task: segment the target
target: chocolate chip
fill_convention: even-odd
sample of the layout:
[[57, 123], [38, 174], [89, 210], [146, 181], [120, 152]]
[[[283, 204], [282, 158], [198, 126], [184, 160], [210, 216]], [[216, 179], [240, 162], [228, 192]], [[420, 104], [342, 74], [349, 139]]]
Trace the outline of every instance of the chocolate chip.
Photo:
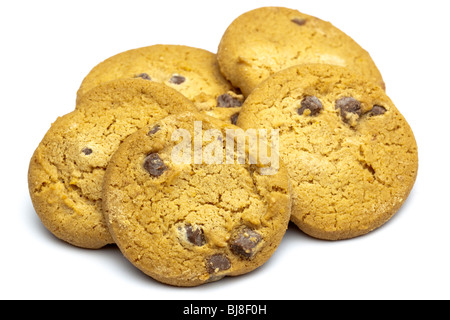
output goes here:
[[297, 18], [295, 18], [291, 20], [293, 22], [298, 25], [302, 26], [306, 24], [307, 20], [305, 19]]
[[297, 111], [299, 115], [302, 115], [307, 109], [310, 110], [310, 116], [315, 116], [320, 113], [320, 112], [323, 108], [322, 104], [318, 98], [314, 96], [306, 96], [301, 102], [301, 106]]
[[151, 135], [155, 133], [160, 130], [160, 125], [156, 125], [151, 129], [150, 130], [150, 131], [146, 134], [150, 136]]
[[93, 151], [92, 149], [86, 147], [82, 149], [82, 152], [86, 155], [90, 155]]
[[237, 124], [238, 116], [239, 118], [239, 113], [234, 113], [236, 114], [233, 114], [230, 118], [232, 124], [235, 125]]
[[229, 269], [231, 267], [231, 263], [227, 256], [223, 254], [215, 254], [207, 258], [206, 264], [207, 270], [210, 274], [217, 273], [217, 272]]
[[203, 230], [199, 227], [194, 227], [190, 224], [186, 224], [184, 228], [185, 228], [186, 233], [186, 237], [188, 241], [197, 246], [202, 246], [207, 243], [206, 242], [206, 238], [205, 238]]
[[361, 103], [357, 100], [352, 97], [344, 97], [337, 100], [336, 101], [335, 109], [340, 109], [340, 113], [343, 120], [347, 122], [350, 119], [349, 114], [356, 114], [357, 116], [361, 116]]
[[147, 80], [151, 80], [151, 77], [146, 73], [143, 73], [136, 75], [135, 78], [141, 78]]
[[378, 105], [374, 105], [370, 113], [370, 116], [382, 115], [383, 114], [387, 111], [383, 106]]
[[221, 95], [217, 98], [217, 107], [229, 108], [234, 107], [241, 107], [242, 105], [242, 101], [239, 99], [230, 95], [231, 94], [226, 93]]
[[183, 84], [181, 83], [185, 82], [186, 78], [180, 75], [174, 75], [170, 78], [169, 82], [175, 84], [180, 85], [178, 84]]
[[167, 168], [162, 160], [157, 153], [152, 153], [148, 154], [144, 161], [143, 165], [145, 170], [151, 175], [157, 177], [162, 175], [167, 169]]
[[251, 258], [256, 252], [256, 247], [260, 242], [262, 238], [260, 234], [255, 231], [250, 229], [246, 227], [238, 231], [236, 235], [232, 239], [230, 246], [232, 252], [245, 258]]

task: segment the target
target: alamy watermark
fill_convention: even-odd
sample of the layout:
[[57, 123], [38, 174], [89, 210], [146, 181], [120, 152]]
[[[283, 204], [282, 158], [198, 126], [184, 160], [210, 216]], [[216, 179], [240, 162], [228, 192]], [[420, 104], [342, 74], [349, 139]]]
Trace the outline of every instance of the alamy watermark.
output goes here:
[[248, 129], [245, 131], [239, 128], [235, 129], [226, 129], [224, 138], [222, 131], [218, 129], [210, 129], [203, 131], [202, 121], [194, 121], [194, 135], [193, 140], [190, 132], [185, 129], [177, 129], [172, 132], [171, 141], [180, 141], [172, 148], [171, 159], [174, 164], [200, 164], [204, 163], [209, 164], [257, 164], [260, 168], [260, 173], [264, 175], [271, 175], [276, 173], [279, 168], [279, 129], [274, 129], [270, 130], [270, 146], [268, 139], [268, 130], [264, 129]]

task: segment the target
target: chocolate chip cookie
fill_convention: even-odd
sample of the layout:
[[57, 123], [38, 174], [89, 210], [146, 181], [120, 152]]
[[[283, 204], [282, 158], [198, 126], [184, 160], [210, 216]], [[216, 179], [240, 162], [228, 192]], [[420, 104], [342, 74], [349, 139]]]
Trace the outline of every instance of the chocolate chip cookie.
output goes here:
[[88, 91], [98, 85], [115, 79], [130, 78], [138, 78], [166, 84], [184, 95], [194, 103], [199, 111], [231, 123], [233, 115], [237, 114], [243, 101], [243, 96], [224, 78], [219, 69], [217, 59], [215, 54], [203, 49], [178, 45], [153, 45], [151, 46], [129, 50], [113, 56], [100, 63], [92, 69], [82, 82], [77, 94], [78, 100]]
[[162, 84], [134, 79], [112, 81], [98, 86], [82, 97], [76, 110], [59, 118], [53, 123], [34, 153], [30, 161], [28, 178], [30, 195], [36, 212], [43, 223], [55, 236], [76, 246], [87, 248], [99, 248], [113, 241], [108, 230], [102, 214], [101, 198], [103, 177], [109, 159], [123, 139], [137, 130], [168, 115], [187, 110], [197, 111], [190, 101], [178, 92]]
[[405, 119], [380, 86], [342, 67], [322, 64], [310, 64], [291, 67], [273, 75], [250, 94], [243, 106], [237, 124], [243, 128], [266, 128], [279, 130], [280, 156], [287, 166], [293, 186], [293, 206], [291, 220], [302, 230], [313, 237], [331, 240], [346, 239], [365, 234], [384, 224], [397, 212], [407, 198], [416, 178], [418, 167], [418, 152], [413, 132]]
[[[237, 127], [199, 113], [187, 113], [167, 117], [128, 137], [115, 152], [107, 168], [103, 189], [103, 205], [105, 217], [112, 236], [124, 255], [134, 265], [146, 274], [163, 283], [178, 286], [194, 286], [221, 279], [225, 276], [234, 276], [249, 272], [262, 265], [273, 254], [285, 233], [290, 216], [291, 202], [290, 186], [286, 169], [281, 162], [275, 170], [264, 171], [267, 166], [248, 149], [238, 158], [236, 136], [226, 130], [234, 131]], [[236, 162], [241, 157], [247, 161]], [[210, 161], [208, 154], [217, 161]]]
[[224, 75], [235, 86], [241, 89], [246, 97], [254, 88], [265, 79], [276, 72], [288, 67], [304, 63], [323, 63], [347, 67], [360, 74], [372, 80], [384, 88], [384, 83], [380, 73], [367, 51], [360, 47], [354, 40], [331, 24], [318, 18], [304, 14], [296, 10], [280, 7], [263, 7], [245, 13], [235, 19], [227, 29], [222, 38], [217, 52], [220, 68]]

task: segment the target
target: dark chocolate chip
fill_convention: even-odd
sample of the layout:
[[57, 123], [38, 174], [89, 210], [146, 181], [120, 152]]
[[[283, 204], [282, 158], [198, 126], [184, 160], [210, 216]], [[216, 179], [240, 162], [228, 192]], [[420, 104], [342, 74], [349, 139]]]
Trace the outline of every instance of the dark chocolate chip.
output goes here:
[[297, 18], [295, 18], [291, 20], [293, 22], [298, 25], [302, 26], [306, 24], [307, 20], [305, 19]]
[[183, 84], [181, 83], [185, 82], [186, 78], [180, 75], [174, 75], [170, 78], [169, 82], [175, 84], [180, 85], [178, 84]]
[[239, 113], [234, 113], [236, 114], [233, 114], [230, 118], [232, 124], [235, 125], [237, 124], [238, 116], [239, 118]]
[[147, 135], [149, 135], [149, 136], [159, 131], [160, 129], [160, 125], [156, 125], [151, 129], [150, 130]]
[[151, 77], [146, 73], [143, 73], [136, 75], [135, 78], [141, 78], [147, 80], [151, 80]]
[[87, 148], [83, 148], [82, 151], [85, 155], [90, 155], [93, 151], [92, 149], [85, 147]]
[[146, 157], [143, 165], [145, 170], [151, 175], [157, 177], [162, 175], [167, 169], [167, 168], [162, 160], [157, 153], [151, 153], [146, 156]]
[[246, 227], [238, 231], [234, 237], [231, 243], [230, 248], [232, 252], [243, 257], [247, 258], [251, 258], [256, 252], [256, 247], [260, 242], [262, 238], [260, 234], [255, 231], [250, 229]]
[[221, 95], [217, 98], [217, 107], [229, 108], [234, 107], [241, 107], [242, 105], [242, 101], [239, 99], [230, 95], [231, 94], [226, 93]]
[[361, 103], [357, 100], [352, 97], [344, 97], [337, 100], [336, 101], [335, 109], [340, 109], [341, 118], [342, 117], [344, 121], [348, 121], [349, 117], [347, 116], [351, 113], [361, 116]]
[[385, 113], [387, 110], [382, 106], [378, 105], [374, 105], [370, 113], [371, 116], [381, 115]]
[[207, 270], [210, 274], [217, 273], [217, 272], [229, 269], [231, 267], [231, 263], [227, 256], [223, 254], [215, 254], [207, 258], [206, 264]]
[[187, 240], [193, 244], [197, 246], [202, 246], [207, 243], [206, 242], [206, 238], [205, 238], [203, 230], [199, 227], [194, 227], [190, 224], [186, 224], [185, 226], [186, 236]]
[[305, 111], [306, 109], [310, 110], [310, 116], [315, 116], [320, 113], [320, 112], [323, 108], [322, 104], [318, 98], [314, 96], [306, 96], [301, 102], [301, 107], [297, 110], [298, 114], [302, 115]]

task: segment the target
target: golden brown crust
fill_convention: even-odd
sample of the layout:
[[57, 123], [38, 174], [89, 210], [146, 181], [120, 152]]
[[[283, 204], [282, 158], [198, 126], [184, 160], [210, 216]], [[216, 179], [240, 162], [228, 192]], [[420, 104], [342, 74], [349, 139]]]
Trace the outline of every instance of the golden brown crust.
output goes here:
[[[280, 156], [288, 168], [293, 187], [294, 202], [291, 220], [307, 233], [318, 238], [333, 240], [351, 238], [364, 234], [382, 225], [395, 214], [406, 199], [415, 181], [418, 168], [418, 158], [417, 147], [413, 133], [405, 119], [380, 87], [343, 68], [329, 65], [312, 64], [291, 67], [274, 75], [253, 91], [244, 104], [237, 124], [243, 128], [271, 128], [280, 130]], [[351, 112], [343, 112], [351, 109], [352, 103], [360, 107]]]
[[224, 34], [218, 48], [218, 59], [221, 70], [227, 79], [235, 86], [241, 89], [244, 95], [248, 96], [255, 87], [265, 79], [276, 72], [291, 66], [304, 63], [321, 63], [337, 65], [347, 67], [375, 81], [384, 87], [382, 76], [368, 53], [346, 34], [335, 27], [330, 23], [289, 8], [277, 7], [263, 7], [244, 13], [233, 21]]

